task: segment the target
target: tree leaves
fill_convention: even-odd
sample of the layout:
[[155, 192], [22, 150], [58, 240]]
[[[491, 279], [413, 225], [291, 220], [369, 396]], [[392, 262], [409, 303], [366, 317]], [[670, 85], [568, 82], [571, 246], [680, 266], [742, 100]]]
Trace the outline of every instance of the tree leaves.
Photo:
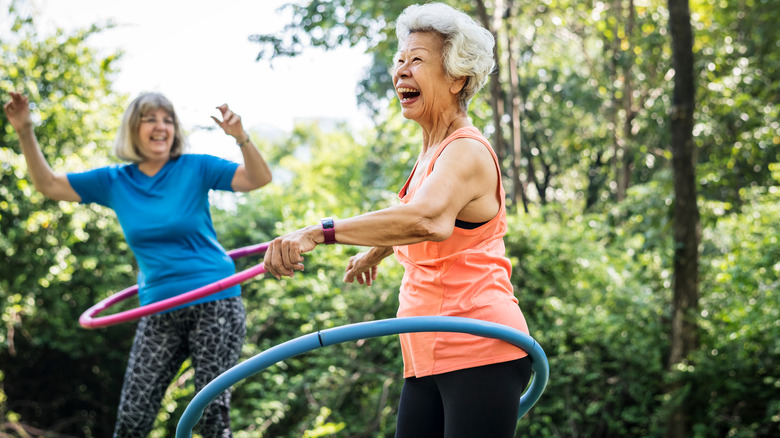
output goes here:
[[[5, 399], [0, 406], [0, 413], [19, 412], [29, 425], [48, 426], [57, 421], [71, 421], [84, 431], [93, 429], [100, 435], [110, 434], [112, 420], [98, 419], [110, 415], [116, 402], [111, 394], [118, 389], [132, 327], [128, 326], [99, 336], [81, 329], [77, 323], [78, 316], [98, 299], [133, 282], [132, 257], [112, 213], [98, 207], [77, 206], [49, 201], [32, 189], [15, 134], [3, 116], [0, 120], [0, 153], [3, 159], [0, 188], [0, 313], [5, 329], [0, 337], [0, 357], [3, 363]], [[107, 163], [109, 147], [125, 98], [110, 89], [114, 57], [100, 58], [84, 41], [99, 28], [93, 28], [68, 34], [61, 31], [46, 37], [38, 35], [30, 21], [18, 19], [15, 38], [1, 40], [0, 89], [4, 100], [10, 90], [22, 91], [30, 96], [36, 131], [42, 150], [57, 171], [73, 171]], [[45, 391], [33, 391], [27, 386], [45, 376], [52, 382], [83, 382], [78, 393], [50, 384]], [[46, 405], [53, 393], [57, 405]]]

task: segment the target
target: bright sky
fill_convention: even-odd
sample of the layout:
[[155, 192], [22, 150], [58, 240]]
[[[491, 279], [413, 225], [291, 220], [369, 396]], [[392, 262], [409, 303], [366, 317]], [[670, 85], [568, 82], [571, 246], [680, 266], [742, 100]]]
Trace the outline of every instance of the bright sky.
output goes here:
[[101, 0], [29, 0], [40, 29], [51, 31], [55, 27], [71, 29], [114, 19], [118, 26], [89, 39], [90, 44], [102, 51], [124, 50], [125, 54], [118, 64], [120, 71], [114, 88], [133, 97], [144, 91], [160, 91], [172, 101], [189, 135], [193, 150], [211, 152], [213, 142], [230, 143], [229, 138], [200, 130], [194, 127], [214, 124], [209, 115], [219, 116], [216, 105], [227, 103], [241, 116], [246, 128], [291, 130], [296, 118], [330, 118], [345, 119], [357, 126], [368, 122], [366, 116], [356, 108], [356, 87], [369, 63], [369, 57], [360, 49], [345, 48], [332, 51], [309, 49], [297, 58], [274, 60], [272, 69], [268, 61], [255, 61], [261, 46], [248, 40], [249, 35], [279, 31], [289, 20], [289, 12], [276, 12], [280, 6], [293, 0], [143, 0], [123, 1]]

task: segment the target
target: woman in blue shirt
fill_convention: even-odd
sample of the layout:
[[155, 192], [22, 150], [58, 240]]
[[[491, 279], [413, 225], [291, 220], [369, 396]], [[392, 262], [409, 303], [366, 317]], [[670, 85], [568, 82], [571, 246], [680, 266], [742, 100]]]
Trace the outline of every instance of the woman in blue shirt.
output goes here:
[[[34, 133], [28, 100], [24, 95], [12, 92], [4, 110], [19, 139], [35, 188], [50, 199], [86, 203], [94, 202], [114, 209], [139, 266], [139, 298], [141, 305], [157, 302], [235, 274], [235, 265], [217, 240], [209, 210], [208, 194], [211, 189], [246, 192], [268, 185], [272, 177], [269, 167], [245, 131], [240, 118], [225, 105], [218, 106], [223, 120], [212, 117], [227, 135], [234, 137], [243, 154], [243, 165], [209, 155], [183, 154], [187, 143], [172, 104], [162, 94], [144, 93], [131, 102], [124, 114], [114, 147], [116, 156], [131, 163], [99, 168], [80, 173], [60, 174], [53, 171], [43, 156]], [[166, 312], [145, 317], [139, 322], [124, 378], [114, 437], [145, 437], [151, 429], [165, 391], [185, 359], [191, 356], [197, 390], [237, 363], [245, 335], [245, 312], [240, 296], [240, 286], [236, 286]], [[230, 393], [226, 391], [211, 403], [204, 413], [200, 431], [204, 437], [231, 436], [229, 424]]]

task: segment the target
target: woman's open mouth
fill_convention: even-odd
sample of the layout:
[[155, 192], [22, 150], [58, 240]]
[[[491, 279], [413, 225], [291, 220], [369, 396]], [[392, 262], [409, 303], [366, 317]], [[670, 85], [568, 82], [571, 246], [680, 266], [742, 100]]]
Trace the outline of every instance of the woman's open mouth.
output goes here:
[[420, 91], [412, 88], [404, 87], [397, 88], [397, 92], [401, 102], [406, 102], [414, 99], [420, 96]]

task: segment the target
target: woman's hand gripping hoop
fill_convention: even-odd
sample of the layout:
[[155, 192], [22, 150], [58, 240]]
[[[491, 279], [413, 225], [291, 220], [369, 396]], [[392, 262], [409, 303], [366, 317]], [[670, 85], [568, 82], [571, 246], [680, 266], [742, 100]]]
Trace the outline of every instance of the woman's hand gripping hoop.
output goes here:
[[[137, 319], [149, 315], [165, 311], [223, 290], [250, 279], [265, 272], [264, 263], [255, 266], [215, 282], [182, 294], [167, 299], [115, 314], [97, 317], [97, 315], [114, 305], [138, 293], [138, 285], [132, 286], [106, 298], [85, 311], [79, 318], [79, 322], [82, 327], [90, 329], [104, 327]], [[231, 250], [227, 253], [233, 260], [247, 256], [263, 253], [268, 249], [268, 242]]]

